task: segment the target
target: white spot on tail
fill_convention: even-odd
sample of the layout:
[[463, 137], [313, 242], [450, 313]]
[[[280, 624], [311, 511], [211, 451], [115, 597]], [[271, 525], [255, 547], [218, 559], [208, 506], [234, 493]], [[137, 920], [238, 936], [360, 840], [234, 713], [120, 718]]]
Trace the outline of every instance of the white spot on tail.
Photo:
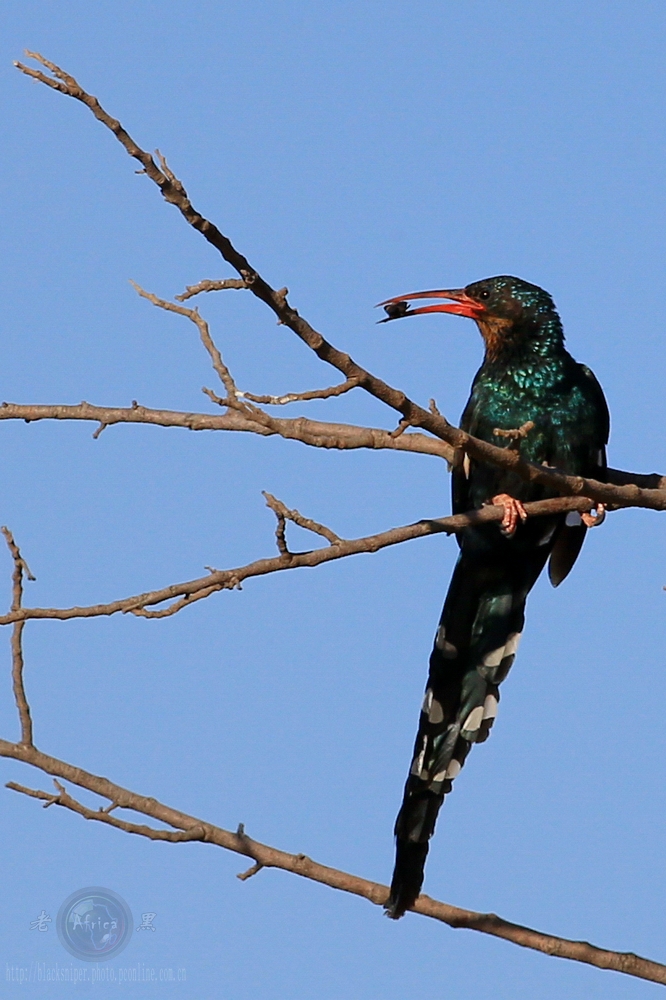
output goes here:
[[424, 767], [423, 768], [426, 750], [426, 736], [424, 735], [422, 739], [422, 748], [420, 752], [414, 760], [411, 769], [411, 773], [419, 778], [423, 775]]
[[519, 645], [521, 637], [521, 632], [512, 632], [509, 636], [504, 649], [504, 655], [502, 658], [506, 657], [510, 655], [515, 655]]
[[427, 715], [430, 723], [436, 724], [443, 721], [444, 716], [441, 704], [434, 698], [432, 688], [427, 688], [421, 710], [423, 714]]
[[435, 724], [441, 723], [444, 718], [443, 710], [441, 704], [435, 699], [433, 698], [428, 717], [430, 723]]
[[460, 762], [456, 759], [452, 759], [449, 764], [447, 768], [446, 773], [447, 778], [453, 780], [461, 772], [462, 766]]
[[457, 648], [451, 643], [446, 640], [446, 634], [444, 626], [440, 625], [436, 634], [435, 645], [445, 659], [454, 659], [457, 655]]
[[469, 714], [462, 727], [463, 731], [475, 732], [479, 729], [484, 715], [484, 706], [476, 706]]
[[452, 759], [449, 763], [446, 769], [434, 776], [433, 781], [454, 780], [460, 772], [462, 768], [462, 766], [458, 760]]
[[485, 655], [482, 662], [484, 666], [491, 668], [498, 667], [504, 657], [505, 649], [505, 645], [498, 647]]
[[493, 694], [488, 694], [485, 699], [483, 709], [483, 720], [492, 719], [496, 717], [498, 710], [498, 698]]
[[496, 648], [485, 655], [482, 661], [482, 665], [488, 668], [493, 669], [499, 666], [504, 659], [509, 656], [515, 655], [521, 638], [521, 633], [517, 632], [512, 632], [508, 637], [505, 645]]

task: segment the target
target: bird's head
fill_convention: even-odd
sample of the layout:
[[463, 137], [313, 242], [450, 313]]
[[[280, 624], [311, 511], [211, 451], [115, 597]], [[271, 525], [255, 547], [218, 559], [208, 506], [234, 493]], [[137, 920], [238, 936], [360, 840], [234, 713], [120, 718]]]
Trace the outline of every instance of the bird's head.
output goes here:
[[[536, 347], [546, 334], [549, 341], [555, 333], [561, 343], [561, 324], [550, 294], [537, 286], [512, 276], [497, 276], [472, 283], [461, 289], [433, 290], [398, 296], [381, 303], [387, 314], [383, 322], [414, 315], [440, 312], [463, 316], [474, 319], [484, 339], [487, 355], [491, 360], [530, 344]], [[410, 301], [429, 298], [446, 299], [451, 301], [413, 308]]]

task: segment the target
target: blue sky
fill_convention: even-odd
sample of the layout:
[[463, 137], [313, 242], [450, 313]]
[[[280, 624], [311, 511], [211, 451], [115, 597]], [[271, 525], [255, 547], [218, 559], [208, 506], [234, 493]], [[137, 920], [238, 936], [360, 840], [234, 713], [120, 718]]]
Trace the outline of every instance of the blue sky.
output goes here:
[[[542, 2], [194, 3], [169, 10], [153, 2], [10, 3], [0, 11], [2, 322], [1, 398], [24, 403], [75, 402], [210, 410], [199, 388], [215, 383], [193, 327], [137, 298], [127, 279], [168, 298], [197, 280], [231, 273], [83, 107], [25, 79], [11, 65], [27, 47], [71, 71], [146, 148], [164, 151], [194, 201], [315, 326], [376, 374], [457, 420], [482, 353], [473, 323], [447, 316], [378, 328], [372, 305], [390, 295], [512, 272], [549, 289], [559, 306], [572, 354], [596, 370], [613, 412], [610, 462], [619, 468], [666, 472], [663, 316], [666, 148], [664, 114], [666, 15], [661, 4]], [[159, 623], [131, 618], [28, 625], [26, 678], [39, 748], [229, 829], [243, 821], [252, 837], [379, 881], [390, 879], [393, 825], [414, 736], [432, 636], [457, 548], [439, 537], [324, 567], [252, 581]], [[474, 751], [442, 813], [429, 860], [426, 890], [440, 899], [602, 945], [666, 960], [663, 668], [666, 569], [662, 517], [637, 510], [614, 513], [590, 536], [574, 573], [557, 592], [541, 580], [530, 599], [525, 637], [490, 742]], [[124, 987], [131, 997], [336, 998], [490, 995], [496, 998], [652, 997], [657, 986], [553, 959], [410, 915], [395, 925], [364, 901], [271, 870], [241, 884], [242, 859], [204, 845], [154, 845], [3, 791], [4, 861], [0, 967], [68, 961], [54, 933], [29, 931], [30, 922], [84, 885], [104, 885], [125, 897], [135, 916], [154, 910], [156, 934], [138, 934], [115, 964], [187, 969], [185, 984]], [[273, 553], [273, 526], [262, 488], [349, 537], [449, 511], [448, 480], [440, 461], [422, 456], [322, 452], [284, 441], [144, 427], [111, 427], [95, 442], [90, 424], [1, 424], [4, 484], [0, 520], [11, 527], [37, 577], [26, 598], [31, 604], [62, 605], [112, 599]], [[227, 291], [199, 303], [241, 388], [282, 393], [330, 383], [336, 378], [251, 296]], [[314, 417], [392, 427], [395, 416], [359, 393], [297, 409]], [[0, 734], [15, 739], [7, 634]], [[46, 789], [48, 779], [6, 760], [2, 777]], [[6, 985], [7, 996], [70, 995], [61, 986]], [[3, 558], [7, 603], [11, 565]]]

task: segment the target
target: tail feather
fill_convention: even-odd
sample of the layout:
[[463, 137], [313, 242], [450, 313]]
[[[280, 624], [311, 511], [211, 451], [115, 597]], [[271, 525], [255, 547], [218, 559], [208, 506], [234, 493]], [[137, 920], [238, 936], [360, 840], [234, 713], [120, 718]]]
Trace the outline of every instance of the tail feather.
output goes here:
[[425, 863], [429, 848], [429, 842], [412, 842], [398, 839], [396, 843], [396, 863], [391, 886], [390, 896], [385, 908], [387, 916], [393, 919], [398, 919], [403, 916], [406, 910], [412, 907], [419, 895], [423, 883]]
[[430, 660], [430, 671], [410, 771], [395, 826], [396, 860], [386, 912], [389, 917], [397, 919], [413, 906], [421, 890], [428, 847], [444, 799], [461, 770], [473, 743], [486, 741], [495, 719], [499, 702], [499, 686], [511, 669], [522, 630], [526, 598], [549, 554], [549, 546], [514, 549], [505, 538], [492, 545], [479, 545], [476, 534], [470, 546], [463, 546], [444, 605]]

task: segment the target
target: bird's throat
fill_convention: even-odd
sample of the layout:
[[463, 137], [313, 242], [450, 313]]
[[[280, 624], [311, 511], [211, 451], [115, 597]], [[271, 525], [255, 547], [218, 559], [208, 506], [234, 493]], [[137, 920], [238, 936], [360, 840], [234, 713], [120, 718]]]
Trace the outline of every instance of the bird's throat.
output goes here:
[[537, 320], [519, 321], [506, 317], [487, 316], [477, 318], [476, 321], [485, 344], [485, 361], [491, 363], [499, 363], [505, 366], [509, 366], [526, 361], [542, 363], [547, 359], [559, 356], [563, 350], [564, 340], [560, 321], [556, 314]]
[[513, 354], [523, 338], [521, 336], [513, 320], [506, 318], [490, 317], [478, 318], [476, 321], [484, 341], [487, 361], [494, 362], [507, 355]]

